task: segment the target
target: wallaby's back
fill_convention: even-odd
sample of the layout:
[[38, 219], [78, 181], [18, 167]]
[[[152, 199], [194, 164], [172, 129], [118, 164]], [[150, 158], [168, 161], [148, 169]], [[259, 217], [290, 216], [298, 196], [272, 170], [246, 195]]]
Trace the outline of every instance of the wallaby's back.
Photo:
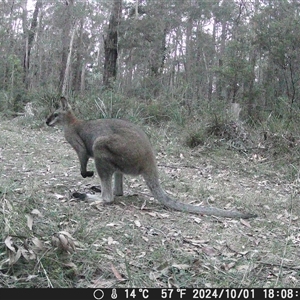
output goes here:
[[98, 120], [82, 122], [80, 126], [76, 129], [78, 134], [86, 146], [88, 151], [93, 158], [101, 157], [101, 158], [111, 162], [111, 165], [121, 172], [126, 174], [135, 175], [139, 175], [144, 172], [153, 168], [154, 164], [156, 170], [155, 157], [150, 143], [145, 133], [135, 125], [127, 121], [118, 119], [102, 119]]
[[74, 124], [69, 125], [70, 128], [65, 128], [66, 139], [70, 135], [77, 135], [84, 143], [88, 151], [92, 155], [90, 156], [94, 158], [93, 149], [95, 142], [98, 138], [103, 138], [107, 137], [111, 138], [116, 137], [118, 138], [118, 146], [123, 147], [123, 151], [127, 152], [138, 151], [140, 155], [149, 154], [149, 146], [151, 146], [147, 137], [144, 132], [140, 130], [137, 126], [127, 121], [119, 119], [96, 119], [98, 120], [83, 121], [77, 120], [79, 121]]

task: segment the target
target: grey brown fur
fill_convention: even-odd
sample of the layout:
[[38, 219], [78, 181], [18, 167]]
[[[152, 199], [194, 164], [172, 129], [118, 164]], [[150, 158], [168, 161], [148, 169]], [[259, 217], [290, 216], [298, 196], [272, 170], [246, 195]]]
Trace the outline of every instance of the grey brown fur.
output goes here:
[[[50, 115], [46, 121], [47, 125], [52, 126], [59, 124], [63, 126], [65, 138], [75, 150], [79, 158], [81, 174], [84, 178], [93, 176], [93, 171], [87, 171], [87, 163], [89, 158], [94, 158], [96, 168], [101, 181], [101, 200], [105, 203], [111, 203], [114, 199], [114, 195], [123, 195], [122, 179], [124, 174], [137, 176], [142, 175], [155, 198], [167, 207], [177, 210], [193, 213], [233, 218], [248, 218], [255, 217], [255, 215], [233, 211], [224, 210], [212, 207], [200, 206], [196, 206], [179, 202], [170, 198], [160, 185], [156, 160], [152, 147], [148, 138], [144, 132], [137, 126], [127, 121], [118, 119], [102, 119], [86, 121], [77, 119], [74, 114], [66, 99], [62, 96], [61, 101], [61, 108]], [[88, 200], [95, 201], [90, 195], [83, 196]], [[113, 174], [115, 179], [114, 192], [112, 186], [112, 180]]]

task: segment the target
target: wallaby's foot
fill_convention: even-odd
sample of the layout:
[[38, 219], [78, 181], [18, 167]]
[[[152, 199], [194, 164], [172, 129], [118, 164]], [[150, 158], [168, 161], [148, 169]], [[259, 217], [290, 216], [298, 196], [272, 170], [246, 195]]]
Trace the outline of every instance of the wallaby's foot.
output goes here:
[[82, 177], [84, 178], [89, 177], [93, 177], [94, 173], [93, 171], [84, 171], [86, 172], [81, 172]]
[[114, 196], [121, 196], [125, 195], [123, 193], [123, 189], [122, 191], [115, 189], [114, 190]]
[[108, 201], [103, 199], [100, 195], [94, 194], [88, 194], [84, 193], [74, 192], [72, 195], [72, 197], [79, 200], [88, 202], [89, 203], [100, 203], [104, 205], [112, 204], [113, 203], [113, 199]]

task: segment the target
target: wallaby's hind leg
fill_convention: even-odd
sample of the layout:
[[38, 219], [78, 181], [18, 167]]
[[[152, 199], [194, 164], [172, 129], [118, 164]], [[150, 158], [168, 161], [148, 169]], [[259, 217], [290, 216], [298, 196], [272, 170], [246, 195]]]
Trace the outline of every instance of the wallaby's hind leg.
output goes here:
[[115, 173], [114, 174], [114, 195], [117, 196], [123, 196], [123, 174], [118, 172], [117, 172]]
[[100, 178], [101, 182], [101, 186], [102, 190], [101, 193], [101, 197], [105, 204], [106, 203], [112, 203], [114, 199], [113, 193], [112, 190], [112, 176], [107, 176]]
[[101, 200], [105, 203], [109, 203], [113, 202], [114, 199], [112, 185], [112, 178], [113, 172], [109, 170], [101, 158], [95, 158], [95, 164], [101, 183]]

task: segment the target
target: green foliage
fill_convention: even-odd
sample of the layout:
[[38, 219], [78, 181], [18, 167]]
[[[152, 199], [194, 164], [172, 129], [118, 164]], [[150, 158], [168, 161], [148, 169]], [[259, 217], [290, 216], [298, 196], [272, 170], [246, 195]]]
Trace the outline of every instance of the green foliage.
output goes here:
[[93, 94], [81, 96], [76, 96], [71, 99], [71, 103], [74, 103], [75, 112], [79, 113], [81, 118], [87, 119], [108, 118], [118, 118], [129, 119], [136, 122], [139, 118], [141, 113], [141, 109], [137, 100], [133, 98], [128, 98], [123, 95], [112, 90], [107, 90], [95, 95]]
[[25, 103], [27, 102], [26, 91], [24, 87], [23, 80], [23, 72], [22, 65], [21, 61], [18, 56], [11, 52], [6, 58], [6, 60], [0, 60], [0, 68], [1, 72], [0, 79], [0, 111], [4, 111], [7, 112], [11, 111], [16, 112], [21, 112]]
[[190, 148], [194, 148], [198, 146], [202, 146], [204, 145], [206, 140], [207, 140], [207, 133], [205, 128], [201, 126], [195, 126], [195, 123], [194, 126], [189, 126], [189, 127], [186, 131], [186, 135], [184, 139], [184, 144]]

